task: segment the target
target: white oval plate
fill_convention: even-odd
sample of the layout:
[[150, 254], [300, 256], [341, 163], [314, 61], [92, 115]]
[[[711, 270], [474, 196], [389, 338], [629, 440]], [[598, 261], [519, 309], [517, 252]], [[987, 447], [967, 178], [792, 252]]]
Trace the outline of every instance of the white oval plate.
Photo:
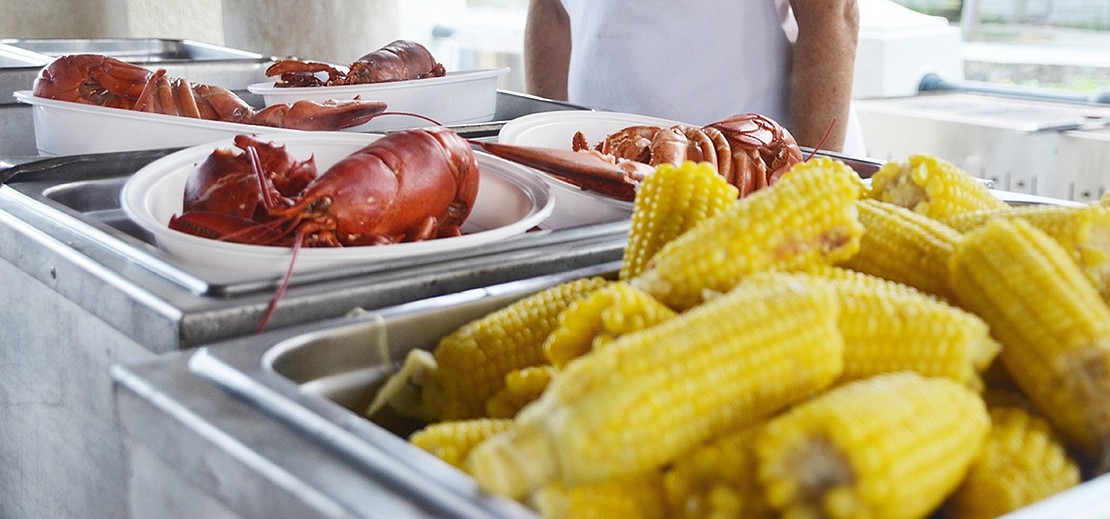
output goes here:
[[[499, 132], [498, 142], [508, 144], [563, 149], [571, 149], [572, 138], [576, 131], [581, 131], [592, 147], [610, 134], [630, 126], [639, 125], [651, 125], [667, 127], [682, 123], [665, 119], [634, 114], [585, 110], [568, 110], [536, 113], [523, 116], [506, 123]], [[551, 187], [557, 202], [553, 214], [542, 226], [554, 229], [609, 222], [628, 218], [631, 214], [633, 204], [590, 192], [544, 174], [543, 177]]]
[[226, 122], [105, 107], [36, 97], [29, 91], [16, 91], [13, 95], [20, 102], [32, 105], [32, 115], [37, 149], [41, 155], [64, 155], [132, 151], [192, 146], [240, 134], [256, 134], [260, 133], [293, 135], [306, 133], [305, 131]]
[[[478, 195], [471, 213], [462, 228], [463, 236], [424, 241], [375, 246], [339, 248], [302, 248], [294, 266], [297, 272], [390, 259], [437, 254], [471, 248], [523, 233], [534, 227], [550, 215], [554, 202], [545, 183], [528, 169], [484, 153], [476, 153], [481, 176]], [[159, 247], [192, 264], [224, 270], [255, 273], [282, 274], [289, 267], [291, 248], [230, 243], [200, 237], [168, 229], [170, 217], [182, 212], [184, 184], [196, 165], [202, 162], [218, 147], [233, 148], [232, 138], [178, 151], [151, 163], [140, 170], [125, 183], [121, 195], [121, 207], [135, 223], [153, 234]], [[261, 135], [260, 139], [282, 143], [290, 153], [302, 160], [314, 154], [319, 172], [381, 136], [370, 134], [312, 132], [295, 135]]]
[[[453, 125], [488, 121], [494, 118], [496, 107], [496, 95], [498, 78], [510, 72], [508, 68], [450, 72], [441, 77], [381, 83], [316, 87], [275, 87], [273, 81], [248, 85], [248, 91], [262, 96], [266, 105], [290, 103], [300, 100], [311, 100], [315, 101], [360, 99], [386, 102], [388, 112], [410, 112], [428, 117], [444, 125]], [[433, 125], [428, 120], [402, 115], [382, 115], [362, 125], [350, 128], [343, 131], [380, 131]]]

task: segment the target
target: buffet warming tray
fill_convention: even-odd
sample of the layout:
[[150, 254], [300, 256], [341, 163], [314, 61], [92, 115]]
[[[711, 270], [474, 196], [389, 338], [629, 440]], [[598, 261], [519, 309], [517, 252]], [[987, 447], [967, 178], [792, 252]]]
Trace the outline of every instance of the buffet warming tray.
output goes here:
[[145, 38], [71, 39], [10, 39], [0, 40], [0, 85], [0, 104], [16, 103], [12, 93], [21, 90], [29, 90], [40, 69], [57, 57], [68, 54], [88, 53], [101, 54], [152, 69], [164, 68], [170, 76], [183, 77], [193, 82], [210, 84], [233, 90], [245, 90], [248, 85], [266, 80], [265, 69], [275, 60], [271, 56], [189, 40]]
[[[404, 440], [419, 425], [379, 412], [372, 421], [363, 414], [378, 388], [411, 349], [432, 350], [438, 340], [469, 320], [476, 319], [538, 290], [579, 277], [597, 275], [612, 277], [619, 267], [619, 262], [559, 274], [517, 281], [429, 299], [306, 326], [280, 336], [259, 336], [199, 348], [189, 360], [190, 370], [334, 452], [420, 501], [446, 507], [450, 516], [520, 517], [519, 512], [503, 499], [477, 491], [473, 479]], [[1038, 517], [1101, 517], [1110, 507], [1110, 475], [1105, 475], [1009, 515], [1012, 519]]]
[[[244, 89], [249, 85], [266, 79], [265, 70], [274, 59], [272, 56], [184, 39], [136, 38], [104, 38], [100, 39], [0, 39], [0, 44], [29, 54], [41, 56], [44, 61], [32, 69], [31, 79], [41, 66], [62, 55], [88, 53], [104, 55], [153, 69], [164, 68], [170, 76], [184, 77], [194, 82], [213, 84], [229, 89]], [[30, 88], [28, 83], [15, 90], [24, 90]], [[10, 94], [1, 102], [11, 102]]]

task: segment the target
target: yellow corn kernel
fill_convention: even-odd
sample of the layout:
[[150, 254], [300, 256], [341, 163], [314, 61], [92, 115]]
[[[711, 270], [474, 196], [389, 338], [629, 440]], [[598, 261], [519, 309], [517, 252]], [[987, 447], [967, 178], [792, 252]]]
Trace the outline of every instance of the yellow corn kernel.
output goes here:
[[484, 415], [486, 401], [501, 389], [505, 375], [516, 369], [546, 363], [542, 347], [547, 336], [557, 325], [559, 314], [574, 301], [605, 285], [608, 281], [597, 277], [578, 279], [549, 288], [515, 302], [506, 307], [467, 324], [440, 341], [434, 352], [445, 401], [442, 406], [441, 419], [476, 418]]
[[961, 236], [959, 232], [936, 220], [897, 205], [872, 199], [865, 199], [858, 202], [859, 218], [865, 229], [861, 240], [859, 252], [841, 263], [845, 267], [909, 285], [944, 299], [951, 299], [947, 267], [948, 259]]
[[738, 198], [739, 190], [718, 174], [716, 168], [708, 163], [696, 163], [688, 161], [681, 165], [662, 164], [638, 186], [634, 203], [628, 241], [625, 249], [619, 276], [621, 280], [631, 279], [643, 271], [650, 259], [662, 246], [698, 223], [720, 212]]
[[758, 420], [829, 385], [842, 369], [843, 342], [836, 325], [838, 306], [832, 287], [785, 274], [761, 278], [767, 282], [739, 284], [735, 289], [656, 326], [627, 335], [566, 365], [541, 397], [518, 414], [512, 429], [479, 445], [470, 455], [467, 467], [484, 489], [518, 498], [553, 480], [574, 485], [654, 471], [710, 437]]
[[947, 500], [942, 510], [946, 519], [993, 519], [1080, 484], [1080, 470], [1047, 422], [1020, 407], [991, 407], [990, 411], [991, 427], [982, 452], [973, 464], [963, 482]]
[[1065, 248], [1084, 273], [1096, 287], [1104, 300], [1110, 300], [1110, 207], [1100, 205], [1068, 206], [1038, 204], [1018, 207], [1003, 211], [979, 211], [954, 218], [951, 223], [958, 230], [965, 232], [981, 225], [989, 219], [998, 218], [1011, 219], [1020, 218], [1048, 234]]
[[486, 416], [493, 418], [512, 418], [526, 405], [539, 397], [550, 382], [556, 371], [556, 367], [549, 365], [527, 367], [512, 371], [505, 376], [504, 387], [489, 399], [486, 403]]
[[389, 378], [370, 406], [366, 414], [371, 415], [386, 407], [394, 409], [397, 413], [427, 422], [484, 417], [486, 402], [502, 388], [507, 374], [520, 368], [546, 364], [542, 344], [557, 322], [558, 316], [571, 302], [605, 285], [608, 281], [599, 277], [575, 279], [538, 292], [464, 325], [439, 341], [433, 353], [422, 350], [411, 350], [400, 370]]
[[1110, 457], [1110, 378], [1110, 309], [1060, 244], [1024, 220], [992, 220], [965, 234], [952, 257], [952, 279], [960, 304], [983, 318], [1003, 347], [1000, 357], [1012, 379], [1063, 436], [1083, 451], [1086, 461], [1104, 470]]
[[901, 284], [879, 279], [865, 280], [858, 278], [827, 279], [840, 295], [841, 311], [838, 325], [845, 339], [844, 371], [837, 383], [888, 372], [912, 370], [926, 376], [942, 376], [977, 389], [983, 387], [979, 374], [987, 368], [999, 353], [1000, 346], [990, 335], [988, 325], [975, 315]]
[[807, 268], [798, 272], [836, 280], [871, 286], [875, 289], [889, 289], [893, 287], [922, 296], [939, 300], [934, 296], [909, 285], [851, 269], [832, 265], [818, 265], [811, 268]]
[[679, 457], [664, 473], [664, 485], [668, 506], [676, 519], [690, 519], [735, 517], [752, 518], [773, 517], [772, 511], [765, 499], [756, 472], [755, 440], [765, 427], [767, 421], [761, 421], [708, 442]]
[[552, 365], [559, 367], [597, 347], [603, 346], [618, 337], [662, 322], [675, 316], [675, 312], [647, 294], [622, 281], [616, 281], [573, 303], [559, 316], [559, 324], [548, 337], [543, 346], [546, 357]]
[[660, 472], [655, 471], [646, 474], [628, 478], [610, 480], [580, 485], [570, 486], [557, 482], [549, 483], [535, 493], [532, 498], [532, 506], [538, 510], [544, 519], [662, 519], [668, 516], [663, 498]]
[[510, 419], [499, 419], [480, 418], [476, 419], [443, 421], [428, 425], [410, 435], [409, 440], [412, 444], [434, 455], [455, 467], [462, 469], [466, 457], [474, 446], [492, 435], [508, 430], [512, 423]]
[[980, 451], [990, 426], [986, 405], [975, 392], [946, 378], [926, 377], [909, 371], [880, 375], [838, 386], [772, 419], [757, 441], [758, 473], [769, 502], [786, 517], [821, 517], [838, 518], [879, 517], [895, 519], [924, 517], [934, 510], [958, 484]]
[[893, 161], [883, 165], [872, 177], [872, 183], [866, 197], [893, 203], [938, 220], [945, 220], [956, 214], [986, 209], [1006, 209], [1008, 205], [972, 176], [951, 163], [929, 155], [915, 154], [902, 161]]
[[702, 222], [665, 245], [653, 258], [647, 269], [630, 281], [633, 285], [652, 295], [671, 308], [681, 311], [698, 304], [706, 295], [726, 292], [747, 274], [772, 268], [796, 269], [817, 263], [834, 263], [845, 259], [857, 251], [863, 229], [858, 220], [855, 203], [861, 192], [859, 175], [843, 163], [822, 156], [794, 166], [776, 183], [739, 200], [724, 211]]

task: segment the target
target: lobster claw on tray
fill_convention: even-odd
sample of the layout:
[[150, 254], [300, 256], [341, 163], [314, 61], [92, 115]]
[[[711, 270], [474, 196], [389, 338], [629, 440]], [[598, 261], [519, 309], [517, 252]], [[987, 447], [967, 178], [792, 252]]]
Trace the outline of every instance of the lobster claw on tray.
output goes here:
[[491, 154], [538, 170], [577, 186], [584, 190], [593, 191], [618, 200], [634, 201], [636, 188], [648, 174], [654, 171], [654, 167], [631, 160], [617, 158], [599, 153], [529, 146], [521, 146], [490, 142], [474, 141], [473, 143]]

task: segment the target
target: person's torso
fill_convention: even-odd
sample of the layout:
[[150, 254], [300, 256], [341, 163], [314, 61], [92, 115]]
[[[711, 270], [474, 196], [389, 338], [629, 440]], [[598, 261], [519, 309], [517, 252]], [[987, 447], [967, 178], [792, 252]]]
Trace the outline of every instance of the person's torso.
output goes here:
[[794, 24], [784, 0], [563, 0], [571, 21], [572, 49], [568, 89], [569, 101], [594, 108], [652, 115], [702, 125], [742, 112], [757, 112], [786, 123], [788, 115], [791, 43], [783, 26]]

